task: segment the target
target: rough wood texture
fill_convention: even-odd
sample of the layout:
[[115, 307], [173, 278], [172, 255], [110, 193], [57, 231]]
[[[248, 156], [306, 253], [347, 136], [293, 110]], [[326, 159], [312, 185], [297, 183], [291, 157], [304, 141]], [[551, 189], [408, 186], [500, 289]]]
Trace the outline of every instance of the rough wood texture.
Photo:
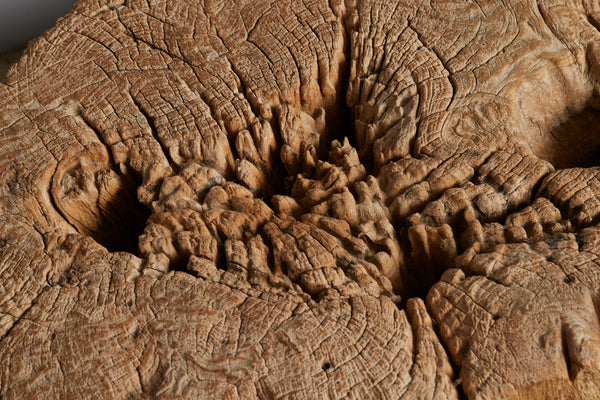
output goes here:
[[600, 399], [600, 134], [599, 90], [600, 74], [600, 3], [588, 1], [360, 1], [342, 0], [250, 1], [84, 0], [27, 49], [0, 87], [0, 399], [74, 398], [149, 399], [207, 398]]

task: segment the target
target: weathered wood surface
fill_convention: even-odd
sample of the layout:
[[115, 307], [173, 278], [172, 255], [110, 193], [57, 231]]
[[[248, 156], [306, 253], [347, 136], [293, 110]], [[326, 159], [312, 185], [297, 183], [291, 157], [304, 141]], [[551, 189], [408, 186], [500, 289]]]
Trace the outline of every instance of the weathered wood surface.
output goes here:
[[0, 86], [0, 399], [296, 398], [509, 399], [600, 399], [600, 124], [599, 102], [600, 62], [600, 3], [592, 1], [284, 1], [84, 0], [40, 38], [32, 42]]

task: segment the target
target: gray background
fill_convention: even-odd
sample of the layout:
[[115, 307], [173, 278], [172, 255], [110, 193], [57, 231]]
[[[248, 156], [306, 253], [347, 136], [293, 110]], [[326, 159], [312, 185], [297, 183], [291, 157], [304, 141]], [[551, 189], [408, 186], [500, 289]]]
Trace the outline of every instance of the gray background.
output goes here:
[[0, 0], [0, 52], [23, 46], [30, 40], [38, 36], [45, 30], [53, 26], [56, 19], [64, 15], [69, 11], [70, 7], [75, 1], [73, 0]]

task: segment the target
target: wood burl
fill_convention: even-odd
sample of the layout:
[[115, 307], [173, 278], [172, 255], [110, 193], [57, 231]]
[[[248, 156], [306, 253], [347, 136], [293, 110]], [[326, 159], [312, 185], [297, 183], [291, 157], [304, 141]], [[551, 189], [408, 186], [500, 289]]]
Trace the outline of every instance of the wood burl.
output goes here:
[[600, 2], [588, 0], [421, 1], [311, 0], [82, 0], [51, 29], [31, 43], [0, 85], [0, 398], [5, 399], [329, 399], [600, 399]]

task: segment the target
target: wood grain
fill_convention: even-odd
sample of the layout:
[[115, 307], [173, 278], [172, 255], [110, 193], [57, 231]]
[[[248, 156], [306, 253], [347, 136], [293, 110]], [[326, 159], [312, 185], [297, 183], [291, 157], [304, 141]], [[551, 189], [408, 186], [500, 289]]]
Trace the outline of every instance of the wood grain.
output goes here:
[[69, 398], [159, 399], [200, 398], [600, 399], [600, 231], [599, 134], [600, 4], [586, 1], [436, 1], [246, 0], [242, 1], [84, 0], [30, 45], [0, 87], [0, 397], [8, 399]]

